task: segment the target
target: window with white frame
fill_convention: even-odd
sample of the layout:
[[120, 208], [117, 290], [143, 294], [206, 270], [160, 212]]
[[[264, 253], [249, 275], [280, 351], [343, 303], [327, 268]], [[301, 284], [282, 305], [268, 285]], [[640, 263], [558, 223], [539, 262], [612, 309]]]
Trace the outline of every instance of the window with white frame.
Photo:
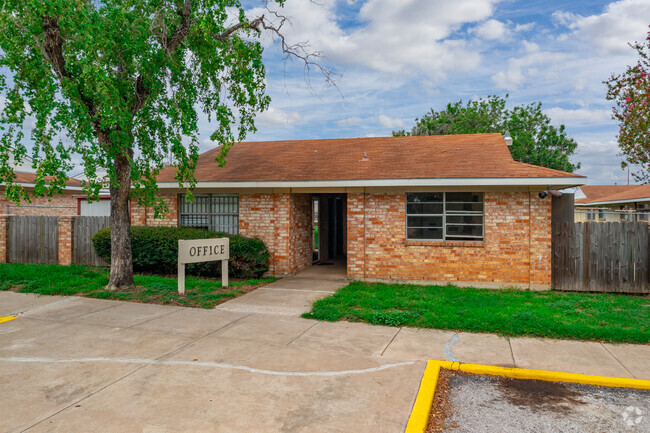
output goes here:
[[434, 240], [465, 241], [482, 241], [484, 237], [484, 193], [462, 192], [425, 192], [421, 193], [406, 193], [406, 232], [407, 240]]
[[179, 195], [179, 225], [185, 227], [191, 227], [207, 229], [219, 232], [224, 232], [237, 235], [239, 226], [238, 203], [238, 195], [212, 194], [203, 194], [205, 195], [194, 194], [192, 203], [187, 203], [184, 195]]

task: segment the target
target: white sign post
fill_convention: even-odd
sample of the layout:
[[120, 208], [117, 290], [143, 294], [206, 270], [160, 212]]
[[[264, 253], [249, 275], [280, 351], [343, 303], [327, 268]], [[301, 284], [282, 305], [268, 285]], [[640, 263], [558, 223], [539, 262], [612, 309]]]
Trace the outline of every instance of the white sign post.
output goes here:
[[222, 261], [222, 287], [228, 287], [228, 271], [229, 249], [229, 238], [213, 238], [214, 239], [179, 240], [178, 253], [178, 291], [182, 296], [185, 292], [185, 264], [192, 263], [214, 261]]

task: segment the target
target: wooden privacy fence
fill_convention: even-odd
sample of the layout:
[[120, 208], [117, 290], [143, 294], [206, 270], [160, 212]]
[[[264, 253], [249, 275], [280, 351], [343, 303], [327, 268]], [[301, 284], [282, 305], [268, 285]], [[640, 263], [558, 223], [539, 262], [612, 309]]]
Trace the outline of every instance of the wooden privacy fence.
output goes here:
[[16, 263], [35, 263], [54, 264], [58, 263], [58, 225], [56, 216], [10, 216], [8, 224], [8, 261]]
[[77, 216], [74, 221], [73, 236], [73, 254], [72, 263], [77, 264], [81, 264], [93, 266], [106, 266], [109, 264], [106, 261], [97, 255], [91, 241], [91, 237], [99, 230], [109, 226], [110, 217]]
[[552, 289], [572, 291], [633, 293], [650, 294], [649, 253], [650, 246], [649, 225], [642, 222], [630, 223], [613, 222], [609, 223], [595, 222], [582, 223], [564, 222], [552, 222]]
[[18, 216], [0, 215], [0, 262], [47, 264], [81, 264], [95, 266], [104, 266], [108, 265], [104, 260], [97, 256], [90, 238], [99, 230], [109, 226], [109, 217], [65, 216]]

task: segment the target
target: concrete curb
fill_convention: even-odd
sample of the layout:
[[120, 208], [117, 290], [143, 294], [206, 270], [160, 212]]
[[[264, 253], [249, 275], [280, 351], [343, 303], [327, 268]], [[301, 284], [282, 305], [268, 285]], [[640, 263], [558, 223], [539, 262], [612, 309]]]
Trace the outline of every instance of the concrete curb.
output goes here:
[[0, 316], [0, 323], [2, 323], [10, 321], [18, 318], [18, 316]]
[[520, 379], [539, 380], [546, 381], [576, 383], [591, 385], [641, 389], [650, 389], [650, 380], [619, 378], [538, 370], [491, 366], [474, 364], [463, 364], [458, 362], [429, 360], [423, 376], [414, 406], [406, 428], [405, 433], [424, 433], [427, 427], [440, 369], [443, 368], [456, 371], [463, 371], [468, 373], [499, 376]]

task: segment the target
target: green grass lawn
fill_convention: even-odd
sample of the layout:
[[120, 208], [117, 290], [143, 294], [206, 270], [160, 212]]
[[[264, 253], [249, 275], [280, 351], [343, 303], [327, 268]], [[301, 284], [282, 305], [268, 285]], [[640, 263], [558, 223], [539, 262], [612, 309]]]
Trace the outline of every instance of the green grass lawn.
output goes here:
[[494, 290], [456, 287], [452, 286], [428, 286], [353, 282], [329, 297], [315, 302], [310, 312], [302, 317], [329, 321], [347, 320], [386, 325], [443, 329], [461, 331], [494, 333], [511, 336], [530, 336], [615, 342], [650, 343], [650, 297], [629, 295], [523, 291], [519, 290]]
[[103, 268], [74, 265], [70, 266], [23, 264], [0, 264], [0, 290], [12, 290], [23, 293], [33, 293], [44, 295], [84, 296], [105, 299], [188, 306], [192, 307], [211, 308], [221, 303], [275, 280], [271, 278], [236, 281], [229, 281], [229, 287], [222, 289], [220, 278], [213, 279], [188, 276], [186, 280], [186, 294], [182, 297], [177, 293], [177, 278], [149, 275], [135, 275], [136, 287], [131, 290], [122, 292], [114, 292], [103, 290], [108, 282], [108, 270]]

